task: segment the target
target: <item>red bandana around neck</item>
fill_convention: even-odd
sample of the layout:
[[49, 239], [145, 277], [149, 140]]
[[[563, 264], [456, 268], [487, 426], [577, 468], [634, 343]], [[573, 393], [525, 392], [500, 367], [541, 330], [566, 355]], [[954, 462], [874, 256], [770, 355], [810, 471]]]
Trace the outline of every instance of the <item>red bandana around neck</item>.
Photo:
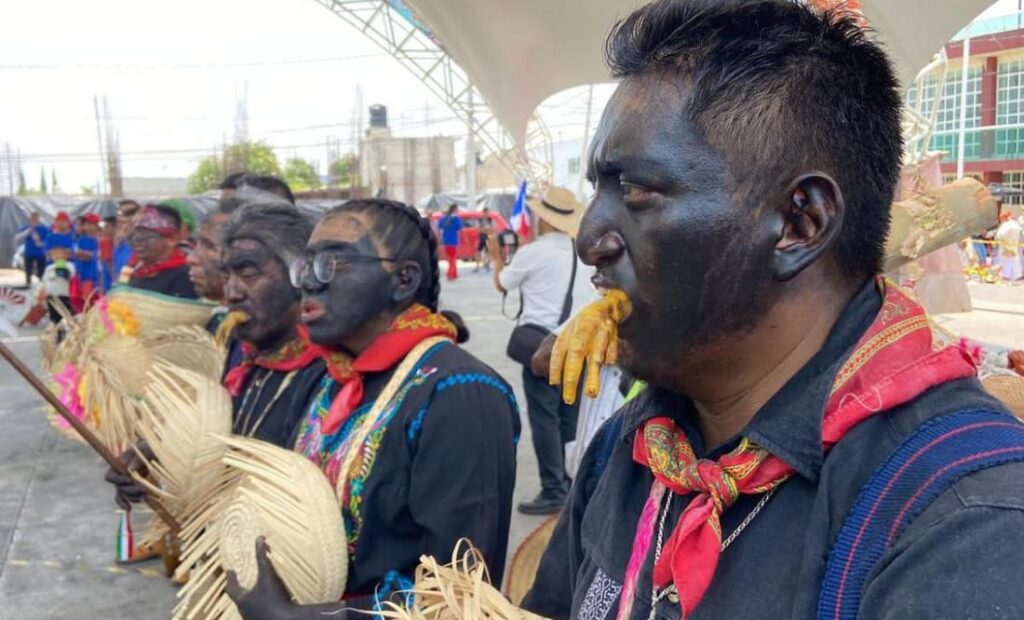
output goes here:
[[241, 343], [243, 358], [239, 364], [228, 371], [224, 379], [224, 384], [233, 398], [241, 394], [248, 376], [252, 369], [256, 367], [288, 372], [304, 368], [319, 358], [319, 351], [308, 340], [300, 329], [300, 335], [287, 343], [272, 353], [262, 354], [258, 353], [253, 345], [245, 342]]
[[181, 249], [175, 248], [167, 259], [161, 262], [150, 265], [144, 265], [136, 268], [132, 273], [133, 278], [142, 278], [151, 277], [168, 270], [185, 266], [187, 263], [187, 257]]
[[[721, 551], [722, 537], [720, 517], [742, 494], [761, 494], [774, 489], [794, 473], [793, 467], [744, 437], [737, 448], [716, 460], [697, 459], [684, 432], [668, 417], [656, 417], [644, 423], [634, 436], [633, 460], [651, 469], [656, 481], [648, 504], [661, 496], [660, 488], [680, 495], [697, 493], [677, 522], [654, 569], [653, 580], [658, 589], [674, 584], [686, 618], [694, 611], [712, 581]], [[836, 376], [825, 408], [822, 426], [822, 451], [828, 451], [852, 428], [865, 419], [911, 401], [930, 388], [949, 381], [976, 375], [976, 365], [970, 354], [957, 346], [939, 348], [933, 341], [928, 318], [923, 308], [906, 292], [887, 279], [877, 279], [883, 298], [882, 308]], [[653, 530], [642, 516], [637, 530], [620, 607], [628, 608], [625, 591], [635, 592], [637, 569], [650, 549]], [[644, 514], [659, 508], [645, 506]]]
[[423, 340], [436, 336], [446, 337], [454, 341], [457, 333], [455, 326], [443, 316], [420, 304], [414, 304], [395, 319], [386, 332], [377, 337], [370, 346], [354, 359], [343, 352], [317, 347], [326, 362], [328, 371], [333, 379], [343, 386], [333, 400], [326, 417], [321, 420], [321, 432], [326, 436], [336, 432], [363, 400], [363, 374], [370, 372], [382, 372], [396, 365]]

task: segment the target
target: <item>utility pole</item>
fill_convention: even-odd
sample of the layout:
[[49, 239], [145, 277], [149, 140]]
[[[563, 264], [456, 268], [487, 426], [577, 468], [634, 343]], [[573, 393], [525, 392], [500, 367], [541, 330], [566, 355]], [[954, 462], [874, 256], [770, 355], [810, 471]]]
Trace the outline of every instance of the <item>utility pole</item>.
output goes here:
[[107, 165], [106, 157], [104, 152], [103, 135], [99, 109], [99, 101], [98, 96], [94, 95], [94, 115], [95, 117], [101, 174], [99, 178], [99, 193], [102, 194], [106, 192], [106, 183]]

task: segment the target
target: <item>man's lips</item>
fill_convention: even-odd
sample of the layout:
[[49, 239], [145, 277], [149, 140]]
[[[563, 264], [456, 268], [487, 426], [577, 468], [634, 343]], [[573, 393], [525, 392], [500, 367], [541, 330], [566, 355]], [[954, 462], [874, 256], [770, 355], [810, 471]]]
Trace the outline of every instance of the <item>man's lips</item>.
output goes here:
[[599, 272], [590, 278], [592, 283], [598, 290], [608, 290], [617, 289], [622, 290], [622, 287], [606, 276]]
[[314, 301], [304, 300], [301, 304], [301, 316], [300, 318], [303, 323], [310, 323], [322, 318], [326, 311], [323, 305]]

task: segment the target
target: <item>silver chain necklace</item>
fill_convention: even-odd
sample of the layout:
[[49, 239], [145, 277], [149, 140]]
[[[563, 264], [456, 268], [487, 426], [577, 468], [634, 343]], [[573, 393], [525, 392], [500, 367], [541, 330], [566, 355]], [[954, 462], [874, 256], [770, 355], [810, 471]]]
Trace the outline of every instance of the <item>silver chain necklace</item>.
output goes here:
[[[723, 553], [747, 527], [762, 510], [771, 498], [777, 489], [773, 488], [762, 496], [758, 503], [744, 519], [722, 543], [720, 549]], [[652, 586], [652, 594], [651, 609], [647, 620], [656, 620], [656, 611], [658, 603], [667, 598], [673, 603], [678, 603], [678, 595], [675, 584], [671, 584], [659, 592], [657, 588]], [[660, 559], [662, 552], [665, 524], [669, 513], [674, 493], [670, 492], [659, 520], [659, 526], [655, 552], [654, 562], [655, 566]]]

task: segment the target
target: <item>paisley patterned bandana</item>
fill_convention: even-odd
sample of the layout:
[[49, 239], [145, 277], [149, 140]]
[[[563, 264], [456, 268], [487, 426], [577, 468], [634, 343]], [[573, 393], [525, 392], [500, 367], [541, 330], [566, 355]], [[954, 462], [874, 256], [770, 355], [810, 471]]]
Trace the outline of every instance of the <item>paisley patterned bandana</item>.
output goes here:
[[[644, 423], [634, 436], [633, 459], [653, 472], [655, 492], [659, 487], [680, 495], [696, 494], [679, 518], [653, 570], [654, 587], [661, 588], [674, 584], [686, 618], [695, 610], [713, 579], [721, 551], [722, 537], [720, 517], [742, 494], [762, 494], [774, 489], [795, 472], [791, 466], [744, 437], [737, 448], [715, 461], [697, 458], [685, 434], [669, 417], [656, 417]], [[822, 449], [826, 452], [853, 427], [869, 417], [909, 402], [931, 387], [953, 380], [972, 376], [977, 372], [972, 355], [958, 347], [936, 347], [924, 308], [893, 283], [879, 277], [878, 285], [883, 295], [882, 309], [837, 374], [825, 409], [822, 426]], [[654, 527], [646, 527], [640, 518], [623, 591], [635, 591], [639, 568], [651, 546]], [[618, 618], [628, 617], [630, 600], [622, 596]], [[661, 493], [652, 492], [646, 503], [659, 501]], [[658, 510], [658, 505], [645, 506], [643, 514]]]

